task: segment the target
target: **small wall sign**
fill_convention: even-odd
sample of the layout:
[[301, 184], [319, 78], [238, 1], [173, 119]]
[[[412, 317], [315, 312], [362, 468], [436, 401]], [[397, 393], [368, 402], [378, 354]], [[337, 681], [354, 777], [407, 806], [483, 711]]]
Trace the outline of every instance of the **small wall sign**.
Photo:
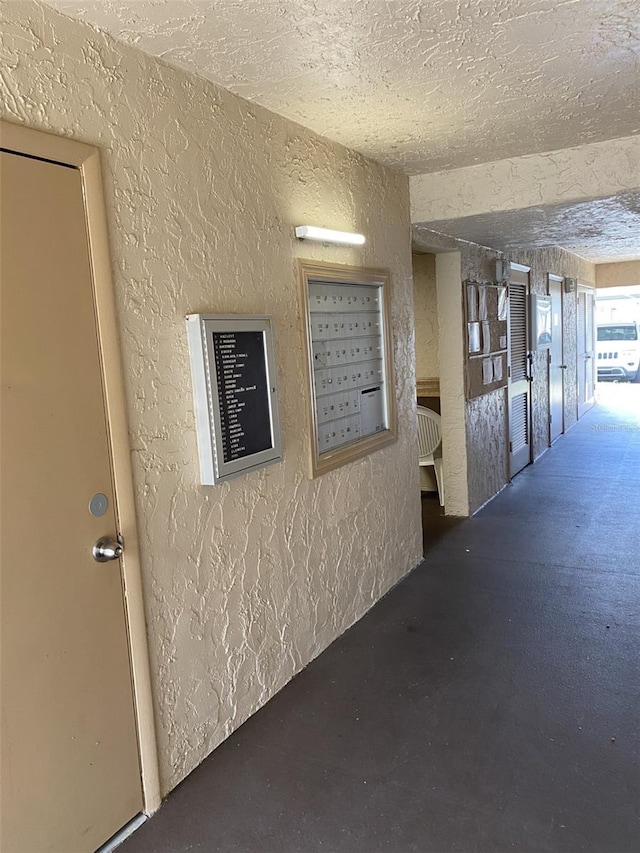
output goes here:
[[552, 309], [551, 296], [547, 295], [531, 294], [530, 299], [530, 311], [531, 333], [532, 349], [547, 349], [551, 347], [552, 341]]
[[276, 376], [271, 317], [259, 315], [227, 315], [191, 314], [186, 317], [189, 341], [202, 485], [212, 485], [282, 459]]

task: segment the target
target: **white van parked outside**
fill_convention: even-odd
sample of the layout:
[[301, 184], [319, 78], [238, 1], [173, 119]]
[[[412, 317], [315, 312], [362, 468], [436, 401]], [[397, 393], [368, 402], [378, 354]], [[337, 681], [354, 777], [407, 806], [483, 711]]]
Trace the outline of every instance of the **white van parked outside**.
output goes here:
[[613, 380], [640, 381], [640, 338], [638, 324], [634, 322], [598, 324], [596, 349], [597, 355], [597, 373], [599, 381]]

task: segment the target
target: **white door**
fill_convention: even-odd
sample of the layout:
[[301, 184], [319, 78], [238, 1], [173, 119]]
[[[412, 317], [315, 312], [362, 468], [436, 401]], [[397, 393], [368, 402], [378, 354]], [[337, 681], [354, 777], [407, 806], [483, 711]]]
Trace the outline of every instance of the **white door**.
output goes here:
[[594, 356], [595, 348], [594, 333], [594, 289], [579, 285], [578, 291], [577, 320], [577, 344], [578, 396], [578, 418], [582, 417], [595, 403], [595, 360]]
[[566, 368], [563, 358], [562, 278], [554, 275], [548, 275], [548, 287], [552, 308], [552, 342], [549, 351], [549, 440], [551, 444], [564, 432], [564, 375]]
[[2, 637], [1, 850], [5, 853], [91, 853], [142, 810], [142, 793], [120, 561], [96, 562], [91, 550], [101, 536], [116, 537], [116, 517], [82, 187], [78, 169], [4, 152], [0, 155], [1, 205], [2, 387], [1, 410]]
[[512, 477], [531, 462], [531, 387], [529, 367], [528, 318], [529, 269], [512, 264], [509, 286], [508, 359], [509, 442], [510, 477]]

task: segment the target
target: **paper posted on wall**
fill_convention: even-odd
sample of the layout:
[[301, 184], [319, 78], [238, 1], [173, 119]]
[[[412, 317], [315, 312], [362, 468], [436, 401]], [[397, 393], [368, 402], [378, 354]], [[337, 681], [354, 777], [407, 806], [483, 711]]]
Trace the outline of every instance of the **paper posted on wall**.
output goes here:
[[482, 350], [484, 354], [488, 354], [492, 351], [491, 338], [491, 334], [490, 323], [486, 320], [482, 322], [482, 340], [483, 348]]
[[493, 356], [493, 382], [502, 381], [503, 377], [503, 359], [501, 355]]
[[481, 347], [480, 344], [480, 323], [476, 322], [470, 322], [468, 325], [468, 349], [469, 353], [475, 353], [480, 352]]
[[498, 320], [502, 321], [506, 321], [507, 319], [508, 291], [506, 287], [498, 287]]
[[478, 313], [478, 318], [480, 321], [484, 321], [488, 320], [487, 297], [487, 287], [480, 287], [478, 293], [479, 298]]
[[470, 324], [478, 320], [478, 288], [473, 284], [467, 284], [467, 319]]

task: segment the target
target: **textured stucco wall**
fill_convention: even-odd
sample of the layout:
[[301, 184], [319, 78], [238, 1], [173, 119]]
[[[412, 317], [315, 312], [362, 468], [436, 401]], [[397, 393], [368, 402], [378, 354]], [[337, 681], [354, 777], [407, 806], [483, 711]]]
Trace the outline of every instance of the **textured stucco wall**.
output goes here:
[[439, 377], [439, 344], [438, 315], [436, 285], [435, 254], [413, 254], [413, 267], [416, 367], [417, 378]]
[[[421, 531], [415, 429], [415, 379], [408, 180], [219, 89], [32, 2], [8, 2], [1, 5], [4, 65], [0, 85], [5, 118], [93, 143], [102, 149], [113, 267], [127, 394], [163, 792], [173, 787], [225, 737], [366, 610], [421, 558]], [[390, 268], [393, 275], [392, 312], [400, 435], [396, 444], [313, 482], [307, 476], [308, 434], [303, 402], [304, 374], [295, 263], [296, 256]], [[196, 440], [184, 314], [201, 311], [274, 315], [285, 462], [210, 489], [198, 484]], [[313, 248], [293, 241], [293, 226], [303, 222], [364, 231], [369, 239], [364, 250]]]
[[623, 286], [635, 286], [640, 285], [640, 261], [630, 261], [629, 262], [598, 264], [596, 267], [596, 287], [601, 288]]
[[508, 414], [506, 389], [498, 389], [467, 402], [466, 411], [469, 504], [471, 514], [477, 510], [500, 491], [507, 484], [508, 470]]
[[[499, 389], [466, 402], [467, 471], [470, 513], [474, 512], [504, 487], [507, 481], [508, 472], [507, 449], [507, 403], [506, 390]], [[495, 261], [501, 255], [493, 250], [467, 243], [462, 251], [462, 279], [484, 283], [495, 283]]]

